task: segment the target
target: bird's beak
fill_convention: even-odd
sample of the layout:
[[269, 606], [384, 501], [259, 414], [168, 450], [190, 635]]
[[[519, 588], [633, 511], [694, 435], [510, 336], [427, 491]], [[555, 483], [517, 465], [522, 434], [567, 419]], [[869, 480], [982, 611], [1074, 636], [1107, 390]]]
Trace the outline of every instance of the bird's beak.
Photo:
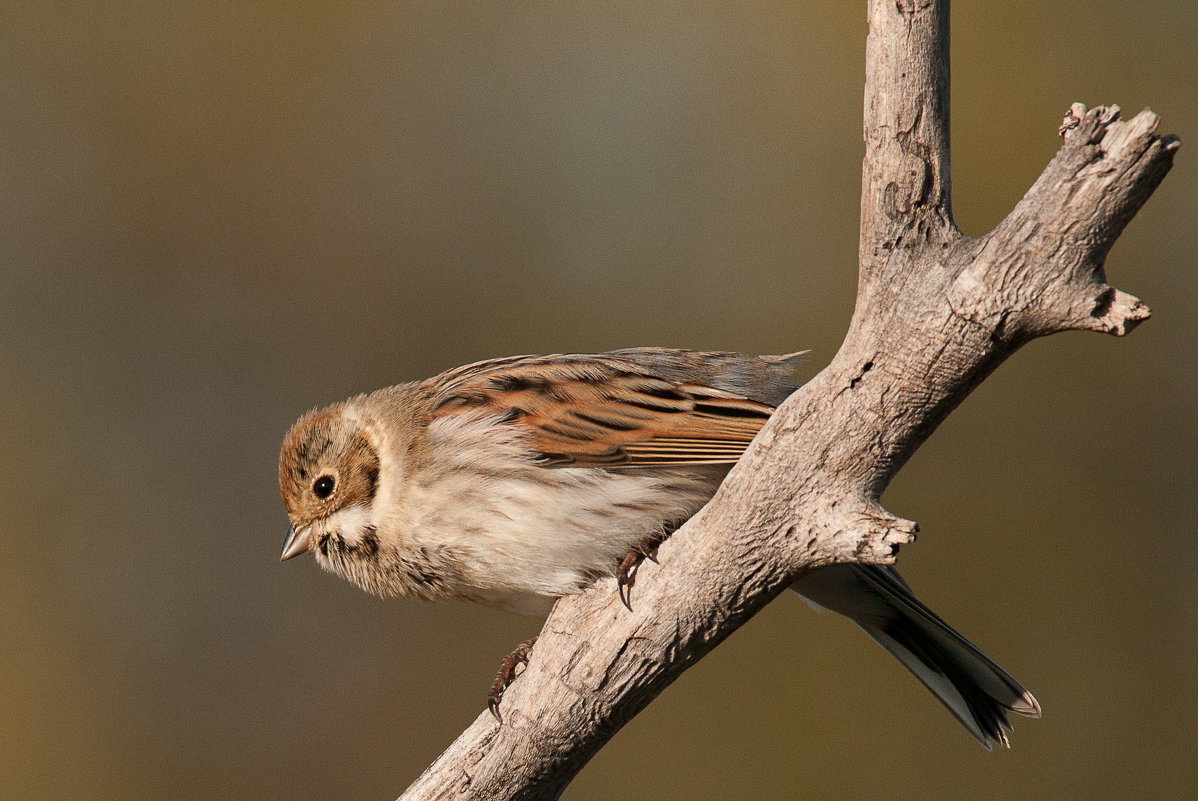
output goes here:
[[310, 526], [298, 529], [293, 525], [289, 527], [284, 542], [280, 561], [285, 561], [306, 552], [311, 549], [310, 536]]

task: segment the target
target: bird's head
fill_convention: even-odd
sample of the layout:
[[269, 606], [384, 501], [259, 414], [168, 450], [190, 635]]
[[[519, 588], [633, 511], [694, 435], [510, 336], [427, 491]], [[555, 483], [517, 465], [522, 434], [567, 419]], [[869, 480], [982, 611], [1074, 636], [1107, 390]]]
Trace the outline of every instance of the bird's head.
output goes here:
[[381, 465], [378, 450], [355, 415], [343, 403], [310, 412], [298, 420], [285, 437], [280, 456], [279, 472], [280, 492], [291, 523], [280, 558], [286, 560], [310, 550], [315, 551], [317, 560], [323, 567], [344, 572], [351, 560], [377, 555], [379, 544], [373, 505], [378, 489]]

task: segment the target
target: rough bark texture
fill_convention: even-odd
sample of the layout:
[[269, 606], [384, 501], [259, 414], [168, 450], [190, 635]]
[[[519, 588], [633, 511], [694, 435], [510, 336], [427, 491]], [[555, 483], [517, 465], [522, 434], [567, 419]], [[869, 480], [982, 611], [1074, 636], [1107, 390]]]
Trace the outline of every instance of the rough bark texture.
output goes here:
[[898, 545], [912, 540], [916, 525], [883, 511], [877, 500], [893, 475], [952, 409], [1014, 350], [1036, 337], [1074, 328], [1122, 335], [1149, 316], [1147, 306], [1107, 284], [1102, 263], [1113, 242], [1169, 170], [1178, 140], [1156, 135], [1157, 117], [1147, 110], [1124, 122], [1115, 108], [1072, 107], [1061, 127], [1062, 148], [1008, 218], [980, 239], [964, 237], [953, 224], [950, 200], [948, 133], [948, 0], [871, 0], [869, 6], [859, 291], [850, 331], [833, 361], [779, 409], [707, 507], [669, 539], [639, 572], [632, 612], [622, 606], [610, 580], [558, 604], [545, 626], [530, 663], [504, 697], [502, 727], [484, 712], [401, 798], [553, 799], [611, 736], [676, 678], [810, 567], [841, 561], [891, 563]]

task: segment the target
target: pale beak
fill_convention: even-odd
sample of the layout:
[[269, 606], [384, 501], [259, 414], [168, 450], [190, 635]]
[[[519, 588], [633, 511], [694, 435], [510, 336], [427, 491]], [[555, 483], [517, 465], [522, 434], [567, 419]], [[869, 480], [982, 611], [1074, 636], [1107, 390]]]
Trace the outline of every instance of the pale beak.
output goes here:
[[285, 561], [306, 552], [311, 549], [310, 534], [310, 527], [298, 529], [293, 525], [289, 527], [284, 542], [280, 561]]

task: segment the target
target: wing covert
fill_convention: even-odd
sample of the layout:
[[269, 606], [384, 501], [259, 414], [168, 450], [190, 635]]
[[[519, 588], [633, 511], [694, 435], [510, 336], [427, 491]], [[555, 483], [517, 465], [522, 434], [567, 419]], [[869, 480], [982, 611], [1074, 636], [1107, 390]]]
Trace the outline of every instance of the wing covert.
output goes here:
[[[725, 363], [735, 365], [739, 375], [759, 361], [764, 379], [776, 380], [777, 365], [762, 359], [735, 354], [670, 351], [671, 370], [653, 370], [656, 348], [605, 354], [517, 357], [473, 364], [441, 375], [437, 380], [439, 391], [432, 404], [432, 418], [492, 408], [496, 415], [527, 431], [531, 446], [543, 457], [547, 466], [597, 466], [610, 468], [734, 464], [774, 410], [773, 406], [741, 394], [685, 379], [708, 375]], [[695, 360], [694, 370], [678, 369], [679, 354]]]

